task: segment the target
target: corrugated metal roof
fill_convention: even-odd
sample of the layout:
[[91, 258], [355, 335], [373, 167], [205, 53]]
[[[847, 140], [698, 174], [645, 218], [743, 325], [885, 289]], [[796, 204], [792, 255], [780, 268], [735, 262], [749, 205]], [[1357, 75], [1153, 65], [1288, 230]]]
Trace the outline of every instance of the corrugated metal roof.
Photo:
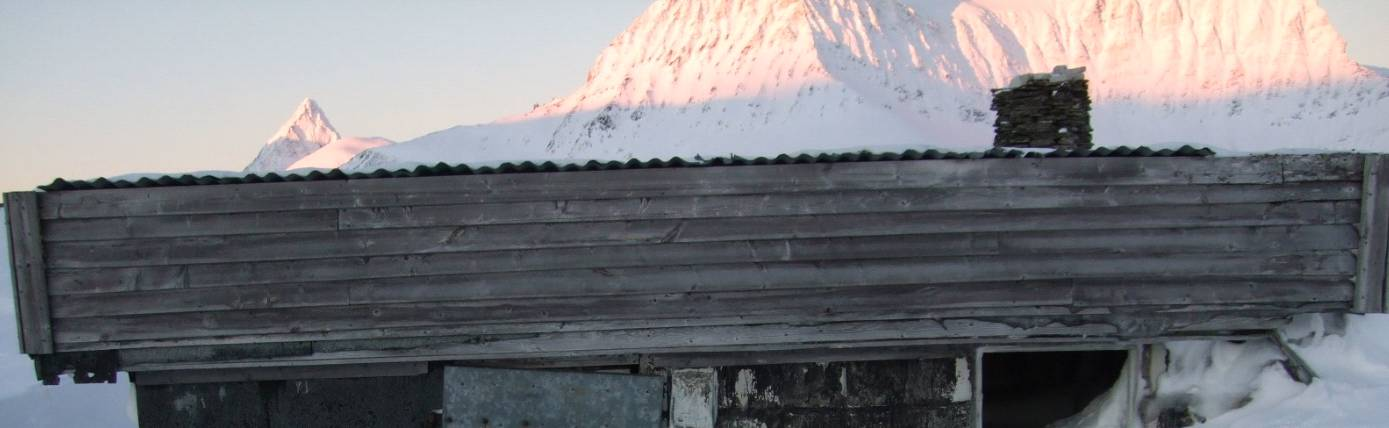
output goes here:
[[944, 152], [935, 150], [892, 152], [876, 152], [866, 151], [831, 154], [745, 158], [737, 156], [689, 160], [680, 158], [599, 162], [573, 163], [560, 165], [553, 162], [504, 163], [496, 166], [471, 167], [465, 164], [452, 165], [441, 163], [431, 166], [422, 165], [412, 169], [378, 170], [368, 173], [346, 173], [338, 169], [288, 174], [269, 173], [230, 177], [181, 175], [139, 179], [134, 181], [101, 179], [68, 181], [60, 178], [39, 188], [48, 192], [78, 190], [288, 182], [436, 176], [637, 169], [691, 167], [831, 163], [913, 160], [1032, 158], [1130, 157], [1205, 157], [1215, 155], [1210, 149], [1185, 146], [1175, 149], [1154, 150], [1146, 147], [1131, 148], [1122, 146], [1114, 149], [1098, 148], [1083, 150], [1059, 150], [1048, 152], [997, 149], [981, 152]]

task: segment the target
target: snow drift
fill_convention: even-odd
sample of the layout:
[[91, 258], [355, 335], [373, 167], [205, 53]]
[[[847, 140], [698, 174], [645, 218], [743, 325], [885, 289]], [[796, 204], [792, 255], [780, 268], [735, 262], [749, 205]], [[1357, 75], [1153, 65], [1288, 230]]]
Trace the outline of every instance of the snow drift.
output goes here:
[[393, 144], [391, 140], [379, 137], [345, 137], [327, 144], [290, 164], [286, 169], [292, 170], [305, 168], [320, 169], [330, 169], [338, 167], [352, 158], [362, 151], [373, 148]]
[[988, 111], [989, 89], [1004, 86], [1017, 74], [1051, 70], [1054, 65], [1086, 66], [1093, 86], [1095, 142], [1100, 146], [1202, 144], [1231, 151], [1318, 150], [1385, 150], [1389, 145], [1389, 79], [1349, 59], [1344, 42], [1315, 0], [886, 0], [658, 0], [596, 59], [584, 84], [571, 94], [541, 105], [530, 112], [482, 125], [454, 127], [396, 145], [368, 150], [347, 164], [353, 170], [416, 163], [549, 159], [610, 159], [729, 154], [759, 155], [806, 151], [905, 146], [981, 150], [991, 143], [993, 114]]
[[1291, 341], [1290, 347], [1317, 376], [1308, 385], [1295, 381], [1283, 366], [1283, 356], [1271, 342], [1253, 341], [1240, 344], [1220, 342], [1192, 342], [1167, 344], [1177, 365], [1158, 379], [1159, 397], [1185, 396], [1191, 413], [1200, 427], [1256, 427], [1260, 428], [1295, 427], [1381, 427], [1389, 417], [1389, 409], [1383, 404], [1389, 401], [1389, 340], [1384, 333], [1389, 327], [1389, 315], [1314, 315], [1301, 317], [1279, 333]]

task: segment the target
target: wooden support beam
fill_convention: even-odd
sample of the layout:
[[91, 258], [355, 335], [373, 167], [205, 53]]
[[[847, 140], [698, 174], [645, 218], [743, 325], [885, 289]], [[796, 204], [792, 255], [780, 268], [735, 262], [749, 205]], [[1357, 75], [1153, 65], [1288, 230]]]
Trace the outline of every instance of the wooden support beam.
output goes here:
[[1364, 182], [1360, 230], [1361, 234], [1361, 247], [1359, 253], [1359, 268], [1357, 274], [1356, 290], [1353, 308], [1357, 313], [1376, 313], [1385, 311], [1386, 264], [1389, 263], [1389, 156], [1374, 154], [1364, 156]]
[[49, 299], [39, 216], [39, 205], [36, 192], [13, 192], [4, 194], [8, 228], [13, 287], [20, 338], [21, 351], [32, 355], [53, 353], [54, 347], [49, 308]]
[[315, 366], [264, 367], [229, 369], [152, 371], [133, 373], [130, 379], [137, 385], [158, 385], [200, 383], [214, 383], [277, 380], [330, 379], [370, 377], [403, 376], [414, 376], [428, 373], [428, 362], [403, 362], [398, 363], [352, 364]]
[[1026, 320], [1014, 318], [926, 319], [839, 322], [808, 324], [802, 322], [773, 324], [546, 333], [501, 336], [431, 337], [402, 340], [339, 341], [313, 342], [312, 354], [266, 357], [219, 354], [214, 347], [207, 350], [217, 358], [193, 358], [179, 362], [158, 351], [119, 350], [122, 369], [131, 371], [415, 361], [490, 360], [517, 358], [564, 358], [596, 355], [719, 352], [742, 346], [755, 350], [773, 349], [778, 345], [807, 345], [835, 348], [905, 345], [902, 341], [929, 340], [933, 344], [979, 344], [995, 339], [1012, 344], [1081, 337], [1116, 340], [1162, 337], [1189, 333], [1238, 332], [1276, 328], [1288, 322], [1284, 311], [1230, 311], [1218, 313], [1173, 314], [1150, 311], [1142, 314], [1057, 317], [1044, 320]]

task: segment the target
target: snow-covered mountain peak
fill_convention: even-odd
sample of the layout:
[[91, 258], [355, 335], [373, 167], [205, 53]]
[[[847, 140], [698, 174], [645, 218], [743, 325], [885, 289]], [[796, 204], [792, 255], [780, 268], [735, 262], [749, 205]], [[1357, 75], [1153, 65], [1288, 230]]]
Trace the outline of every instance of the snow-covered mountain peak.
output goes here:
[[319, 142], [324, 145], [340, 138], [336, 129], [332, 126], [327, 117], [316, 101], [311, 98], [305, 98], [298, 106], [294, 112], [275, 134], [267, 140], [267, 145], [283, 140], [314, 142]]
[[249, 172], [263, 172], [284, 170], [297, 161], [340, 138], [339, 134], [329, 121], [325, 113], [313, 99], [305, 98], [298, 106], [290, 117], [267, 141], [253, 162], [244, 169]]
[[1197, 144], [1238, 151], [1310, 148], [1383, 151], [1389, 148], [1389, 79], [1353, 62], [1346, 53], [1345, 43], [1315, 0], [658, 0], [599, 55], [581, 88], [525, 113], [485, 125], [456, 127], [393, 146], [372, 149], [349, 164], [356, 169], [420, 162], [481, 162], [524, 159], [609, 159], [728, 154], [760, 155], [786, 152], [908, 146], [971, 150], [988, 148], [992, 138], [989, 89], [1006, 86], [1016, 75], [1051, 71], [1055, 65], [1085, 67], [1093, 89], [1095, 143], [1110, 146]]

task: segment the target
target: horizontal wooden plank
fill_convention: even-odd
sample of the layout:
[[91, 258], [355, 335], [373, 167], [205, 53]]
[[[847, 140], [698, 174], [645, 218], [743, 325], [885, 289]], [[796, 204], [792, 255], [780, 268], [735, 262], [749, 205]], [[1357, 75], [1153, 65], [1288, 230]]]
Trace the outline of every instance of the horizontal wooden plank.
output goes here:
[[[1062, 317], [1050, 323], [1012, 319], [970, 319], [863, 321], [810, 324], [780, 324], [553, 333], [480, 339], [475, 337], [437, 337], [418, 340], [353, 342], [317, 342], [311, 355], [269, 359], [229, 359], [181, 363], [144, 363], [123, 353], [124, 369], [133, 371], [187, 368], [226, 368], [335, 363], [360, 363], [380, 361], [487, 360], [505, 358], [558, 358], [636, 353], [649, 354], [693, 352], [716, 352], [732, 349], [774, 349], [787, 346], [843, 349], [900, 344], [925, 345], [927, 341], [935, 345], [994, 342], [1000, 339], [1012, 344], [1099, 338], [1114, 340], [1143, 337], [1152, 332], [1163, 334], [1199, 333], [1215, 331], [1234, 332], [1275, 328], [1286, 323], [1286, 314], [1255, 311], [1231, 311], [1220, 315], [1205, 313], [1167, 314], [1153, 312], [1133, 314], [1121, 325], [1093, 316]], [[1153, 326], [1135, 331], [1132, 326]]]
[[667, 243], [980, 232], [1014, 232], [1040, 230], [1082, 230], [1350, 224], [1359, 220], [1359, 201], [1264, 204], [1198, 205], [1189, 206], [1092, 208], [1069, 210], [1011, 210], [823, 215], [784, 217], [732, 218], [471, 226], [182, 238], [70, 242], [56, 242], [49, 245], [49, 266], [58, 268], [119, 267], [284, 260], [360, 256], [418, 254], [449, 252]]
[[[1152, 337], [1156, 334], [1199, 331], [1190, 327], [1200, 325], [1229, 330], [1268, 325], [1269, 320], [1278, 325], [1288, 316], [1280, 311], [1234, 309], [1224, 313], [1196, 312], [1166, 313], [1160, 308], [1140, 308], [1121, 316], [1105, 315], [1079, 315], [1031, 319], [978, 317], [974, 318], [912, 319], [761, 324], [598, 331], [582, 331], [503, 336], [484, 338], [463, 336], [398, 339], [317, 342], [313, 344], [314, 357], [354, 358], [409, 349], [425, 355], [463, 344], [484, 345], [472, 349], [487, 349], [486, 343], [509, 347], [512, 341], [526, 342], [535, 351], [578, 344], [585, 338], [604, 338], [584, 346], [590, 349], [627, 349], [634, 352], [667, 352], [684, 350], [691, 346], [706, 348], [746, 345], [754, 347], [798, 343], [835, 343], [955, 337], [980, 339], [1003, 336], [1021, 340], [1026, 337], [1047, 336]], [[629, 343], [651, 340], [637, 349], [627, 348]], [[1067, 325], [1084, 327], [1076, 330], [1064, 330]], [[877, 326], [876, 332], [860, 327]]]
[[[413, 376], [428, 373], [428, 365], [422, 362], [406, 362], [404, 363], [350, 364], [301, 367], [262, 367], [238, 369], [186, 370], [162, 371], [143, 371], [131, 377], [132, 383], [143, 386], [196, 383], [212, 383], [280, 380], [327, 379], [394, 376]], [[140, 362], [139, 354], [127, 354], [127, 358]]]
[[296, 211], [226, 214], [122, 217], [91, 219], [58, 219], [46, 221], [44, 240], [52, 242], [192, 236], [227, 235], [288, 232], [320, 232], [338, 230], [338, 212], [334, 210], [318, 210], [314, 211]]
[[[422, 326], [370, 328], [321, 332], [300, 331], [287, 333], [190, 337], [182, 338], [60, 343], [58, 349], [64, 352], [141, 348], [210, 347], [218, 350], [225, 346], [257, 346], [270, 343], [305, 343], [329, 340], [334, 341], [360, 340], [369, 342], [382, 339], [451, 336], [482, 336], [532, 334], [547, 332], [570, 332], [766, 324], [775, 323], [806, 323], [806, 315], [788, 315], [743, 315], [731, 317], [673, 318], [623, 320], [524, 323], [506, 322], [450, 324], [438, 323]], [[1191, 305], [1154, 307], [1107, 307], [1079, 308], [1071, 306], [1018, 306], [1010, 307], [933, 309], [924, 314], [891, 310], [881, 311], [819, 313], [809, 322], [832, 322], [856, 320], [897, 320], [927, 318], [977, 318], [983, 316], [1044, 319], [1082, 315], [1122, 314], [1125, 310], [1173, 313], [1223, 311], [1259, 311], [1289, 313], [1312, 313], [1343, 312], [1350, 308], [1350, 302], [1330, 302], [1332, 303], [1208, 305]], [[1325, 279], [1318, 282], [1329, 287], [1345, 287], [1343, 281]]]
[[50, 293], [56, 295], [88, 293], [106, 293], [142, 290], [155, 290], [185, 288], [189, 287], [189, 266], [155, 266], [151, 267], [137, 267], [75, 270], [49, 269]]
[[603, 199], [687, 195], [748, 194], [857, 189], [889, 189], [935, 187], [1214, 184], [1271, 184], [1299, 181], [1359, 181], [1359, 168], [1335, 168], [1331, 166], [1359, 163], [1359, 155], [1315, 155], [1224, 158], [1088, 158], [944, 160], [690, 168], [458, 176], [272, 183], [236, 185], [142, 188], [54, 192], [43, 196], [43, 219], [275, 211], [311, 209], [574, 199]]
[[982, 257], [977, 256], [700, 265], [684, 265], [630, 268], [608, 268], [394, 278], [350, 281], [166, 290], [105, 294], [53, 295], [53, 317], [61, 318], [358, 304], [456, 301], [486, 299], [550, 297], [584, 297], [637, 293], [697, 292], [769, 289], [866, 286], [900, 284], [931, 284], [1086, 278], [1238, 276], [1354, 276], [1355, 255], [1345, 252], [1274, 254], [1251, 253], [1139, 254], [1012, 256]]
[[[939, 309], [1033, 306], [1110, 307], [1130, 304], [1229, 305], [1240, 303], [1313, 303], [1348, 299], [1348, 278], [1171, 278], [1140, 283], [1095, 278], [1092, 282], [1044, 281], [807, 289], [786, 289], [716, 292], [651, 293], [602, 296], [319, 307], [180, 313], [119, 317], [57, 319], [59, 341], [64, 343], [185, 338], [211, 336], [320, 332], [475, 323], [522, 323], [776, 315], [796, 315], [810, 321], [823, 314], [863, 311], [910, 313], [924, 316]], [[1146, 291], [1087, 291], [1089, 287], [1103, 288], [1112, 283], [1124, 283], [1123, 287], [1155, 287]]]
[[286, 284], [280, 285], [169, 290], [103, 294], [56, 295], [52, 297], [55, 318], [94, 316], [124, 314], [137, 314], [246, 309], [349, 305], [350, 288], [331, 283], [311, 283], [307, 284]]
[[1345, 178], [1355, 181], [1361, 180], [1363, 176], [1363, 166], [1366, 155], [1362, 154], [1342, 153], [1299, 155], [1289, 156], [1271, 155], [1279, 158], [1284, 165], [1283, 178], [1284, 182], [1324, 181]]
[[[756, 365], [810, 363], [826, 363], [844, 361], [862, 362], [873, 361], [907, 360], [970, 357], [974, 354], [975, 346], [960, 344], [943, 344], [941, 345], [909, 346], [866, 346], [847, 349], [841, 349], [821, 347], [808, 347], [790, 350], [779, 349], [760, 351], [740, 351], [736, 350], [717, 352], [666, 353], [651, 355], [649, 359], [654, 367], [668, 369], [719, 367], [737, 365]], [[508, 360], [498, 360], [494, 364], [502, 364]]]
[[50, 269], [50, 291], [57, 295], [216, 286], [283, 283], [542, 270], [712, 264], [747, 262], [776, 262], [943, 256], [1055, 254], [1262, 252], [1292, 252], [1354, 249], [1359, 238], [1356, 228], [1349, 225], [1318, 225], [1189, 229], [1152, 229], [946, 234], [658, 244], [623, 247], [558, 248], [394, 256], [334, 258], [286, 261], [99, 269]]
[[604, 200], [574, 200], [480, 204], [391, 207], [345, 209], [341, 211], [341, 228], [360, 229], [620, 220], [773, 216], [895, 212], [1020, 209], [1089, 208], [1132, 206], [1293, 202], [1339, 200], [1359, 200], [1361, 185], [1355, 182], [1314, 182], [1274, 185], [1091, 186], [1047, 187], [975, 187], [791, 193], [751, 195], [686, 196]]
[[[786, 322], [805, 319], [804, 315], [742, 315], [734, 317], [673, 318], [518, 323], [512, 322], [470, 323], [437, 323], [426, 326], [380, 327], [331, 331], [300, 331], [287, 333], [188, 337], [161, 339], [140, 339], [58, 343], [59, 349], [64, 352], [138, 348], [179, 348], [191, 346], [221, 347], [231, 345], [241, 346], [268, 343], [294, 343], [329, 340], [365, 340], [453, 335], [495, 335], [532, 334], [540, 332], [624, 330], [629, 329], [737, 325]], [[959, 308], [934, 310], [930, 313], [937, 318], [962, 317], [975, 317], [984, 314], [1004, 314], [1017, 317], [1042, 316], [1062, 316], [1106, 311], [1094, 309], [1078, 309], [1068, 306], [1031, 306], [1002, 308]], [[882, 320], [919, 318], [920, 317], [889, 310], [888, 312], [820, 313], [815, 320], [826, 322], [849, 319], [865, 319]]]

